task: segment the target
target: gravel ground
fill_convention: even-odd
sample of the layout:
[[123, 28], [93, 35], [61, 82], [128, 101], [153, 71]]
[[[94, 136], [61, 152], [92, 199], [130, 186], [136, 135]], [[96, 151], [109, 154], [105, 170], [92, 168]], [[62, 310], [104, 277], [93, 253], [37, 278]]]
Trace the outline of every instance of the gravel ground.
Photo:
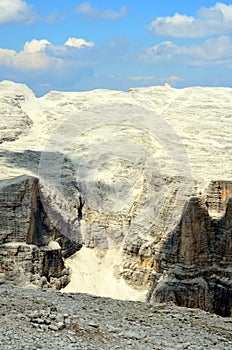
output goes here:
[[162, 350], [185, 349], [198, 350], [208, 349], [227, 350], [232, 349], [232, 318], [224, 318], [199, 310], [182, 308], [169, 304], [159, 304], [149, 305], [144, 303], [114, 300], [109, 298], [102, 298], [84, 294], [63, 294], [59, 292], [48, 290], [22, 289], [11, 286], [0, 286], [1, 295], [0, 306], [0, 350], [13, 350], [62, 349], [69, 350], [84, 349], [88, 350], [95, 349], [158, 349]]

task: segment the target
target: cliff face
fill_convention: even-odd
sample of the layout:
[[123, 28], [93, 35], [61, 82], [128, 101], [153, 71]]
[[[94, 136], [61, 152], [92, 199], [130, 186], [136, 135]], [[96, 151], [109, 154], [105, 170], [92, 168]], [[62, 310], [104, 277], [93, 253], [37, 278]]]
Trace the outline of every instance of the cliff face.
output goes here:
[[[83, 93], [66, 93], [52, 92], [38, 100], [27, 87], [3, 81], [0, 86], [1, 138], [0, 191], [1, 195], [0, 228], [0, 269], [5, 278], [21, 285], [29, 281], [39, 285], [62, 287], [68, 282], [67, 271], [64, 266], [69, 264], [70, 256], [81, 248], [82, 243], [88, 249], [95, 250], [100, 262], [104, 250], [118, 249], [120, 254], [109, 270], [117, 280], [125, 282], [136, 290], [147, 292], [147, 301], [173, 301], [179, 305], [200, 308], [226, 316], [231, 314], [232, 272], [232, 191], [231, 104], [232, 90], [220, 88], [193, 88], [178, 90], [167, 87], [157, 87], [142, 89], [132, 89], [127, 92], [100, 90]], [[84, 268], [88, 272], [85, 260], [78, 259], [80, 270]], [[94, 294], [94, 285], [99, 282], [95, 274], [92, 290], [85, 290]]]
[[3, 274], [6, 282], [10, 281], [20, 285], [24, 285], [32, 283], [36, 285], [54, 287], [59, 289], [67, 285], [69, 281], [69, 272], [64, 265], [63, 256], [67, 257], [81, 247], [77, 242], [72, 242], [62, 235], [51, 223], [44, 210], [43, 205], [40, 199], [39, 190], [38, 179], [30, 176], [20, 176], [9, 180], [4, 180], [0, 182], [0, 220], [1, 224], [0, 229], [0, 273]]
[[[179, 225], [174, 232], [170, 233], [157, 254], [155, 270], [160, 277], [154, 281], [149, 294], [149, 299], [163, 301], [170, 300], [182, 306], [201, 308], [225, 316], [231, 315], [232, 301], [232, 273], [231, 269], [232, 263], [232, 252], [231, 248], [232, 240], [232, 218], [231, 214], [232, 196], [232, 182], [217, 182], [217, 184], [211, 182], [206, 200], [201, 197], [193, 197], [188, 201]], [[208, 215], [213, 210], [217, 210], [218, 214], [217, 218]]]
[[[191, 197], [186, 204], [179, 225], [162, 240], [158, 244], [154, 241], [149, 244], [139, 239], [125, 245], [122, 269], [122, 276], [130, 285], [138, 289], [149, 288], [146, 301], [153, 302], [161, 302], [172, 301], [178, 305], [188, 307], [199, 308], [225, 316], [231, 315], [232, 301], [232, 195], [232, 182], [218, 182], [209, 184], [208, 194], [204, 197]], [[81, 242], [73, 242], [56, 230], [49, 220], [43, 208], [40, 198], [37, 178], [26, 176], [20, 176], [10, 180], [0, 181], [0, 223], [0, 272], [5, 279], [18, 285], [34, 284], [42, 287], [46, 286], [60, 289], [66, 286], [69, 281], [69, 271], [65, 268], [63, 258], [69, 256], [81, 247]], [[209, 214], [213, 212], [214, 218]]]

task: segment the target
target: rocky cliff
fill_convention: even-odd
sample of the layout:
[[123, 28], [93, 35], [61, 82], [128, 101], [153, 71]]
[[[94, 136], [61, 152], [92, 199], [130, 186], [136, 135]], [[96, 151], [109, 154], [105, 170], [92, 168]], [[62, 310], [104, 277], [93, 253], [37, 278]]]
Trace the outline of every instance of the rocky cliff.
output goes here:
[[[196, 307], [225, 316], [231, 315], [232, 286], [231, 276], [232, 256], [231, 242], [232, 234], [232, 197], [230, 197], [232, 190], [232, 182], [219, 182], [211, 183], [209, 187], [209, 191], [206, 196], [191, 197], [186, 204], [179, 224], [176, 229], [169, 233], [159, 246], [153, 243], [149, 245], [149, 254], [146, 249], [144, 254], [143, 241], [137, 242], [137, 245], [128, 246], [124, 248], [126, 253], [132, 256], [136, 263], [143, 272], [146, 281], [146, 275], [147, 266], [149, 273], [152, 267], [152, 275], [149, 275], [149, 284], [152, 279], [151, 287], [147, 295], [147, 301], [172, 301], [181, 306]], [[214, 212], [217, 211], [217, 217], [212, 217], [209, 213]], [[130, 280], [131, 270], [126, 277]]]
[[39, 286], [53, 287], [59, 289], [66, 286], [69, 282], [69, 271], [65, 268], [63, 258], [68, 256], [75, 252], [81, 246], [76, 242], [72, 242], [60, 233], [51, 223], [44, 210], [39, 193], [38, 178], [27, 176], [19, 176], [13, 179], [0, 181], [0, 220], [1, 224], [0, 229], [0, 272], [5, 282], [12, 282], [18, 285], [28, 285], [33, 284]]
[[[102, 90], [80, 93], [52, 92], [41, 98], [36, 98], [26, 86], [3, 81], [0, 85], [1, 139], [0, 157], [1, 161], [1, 227], [0, 231], [1, 253], [1, 272], [18, 283], [23, 274], [15, 273], [21, 269], [32, 279], [42, 280], [51, 285], [55, 283], [59, 288], [67, 283], [64, 265], [75, 266], [71, 262], [79, 258], [77, 270], [85, 269], [86, 275], [104, 260], [105, 253], [117, 250], [117, 261], [112, 259], [108, 270], [116, 282], [122, 280], [135, 290], [146, 292], [148, 301], [172, 301], [179, 305], [200, 308], [226, 316], [231, 315], [232, 273], [231, 254], [232, 230], [232, 183], [231, 110], [232, 88], [200, 88], [174, 89], [168, 86], [139, 89], [131, 89], [127, 92]], [[95, 250], [99, 262], [91, 266], [78, 252], [73, 257], [67, 258], [80, 248], [85, 244], [85, 252]], [[94, 287], [98, 282], [98, 274], [92, 273], [92, 288], [85, 291], [94, 293]], [[80, 290], [79, 286], [86, 277], [79, 274], [75, 284], [75, 291]], [[72, 270], [71, 280], [75, 278], [76, 271]], [[111, 283], [107, 276], [104, 283]]]

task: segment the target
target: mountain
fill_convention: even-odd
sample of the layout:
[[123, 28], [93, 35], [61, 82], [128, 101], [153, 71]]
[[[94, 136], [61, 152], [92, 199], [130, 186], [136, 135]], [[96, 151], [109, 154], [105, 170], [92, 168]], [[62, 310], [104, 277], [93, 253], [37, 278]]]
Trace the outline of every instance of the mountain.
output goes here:
[[152, 303], [171, 301], [181, 306], [199, 308], [225, 316], [231, 315], [232, 299], [232, 275], [231, 271], [232, 253], [232, 147], [231, 143], [232, 125], [231, 105], [232, 89], [200, 87], [175, 89], [167, 85], [144, 88], [132, 88], [127, 92], [104, 90], [96, 90], [85, 92], [51, 92], [38, 99], [27, 86], [4, 81], [0, 85], [1, 132], [0, 137], [0, 202], [1, 206], [0, 251], [0, 270], [4, 283], [13, 282], [19, 285], [35, 284], [44, 287], [62, 288], [66, 291], [78, 291], [124, 299], [146, 300]]

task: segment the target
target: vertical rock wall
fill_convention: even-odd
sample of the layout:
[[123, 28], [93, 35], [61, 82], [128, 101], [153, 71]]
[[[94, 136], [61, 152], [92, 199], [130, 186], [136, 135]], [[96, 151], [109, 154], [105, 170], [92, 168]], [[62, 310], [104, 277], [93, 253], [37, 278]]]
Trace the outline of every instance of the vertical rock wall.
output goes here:
[[[69, 273], [64, 265], [63, 256], [67, 256], [76, 251], [80, 246], [62, 235], [50, 222], [45, 212], [39, 196], [38, 179], [30, 176], [19, 176], [19, 177], [0, 182], [0, 205], [1, 209], [0, 214], [0, 272], [6, 281], [22, 285], [29, 284], [45, 285], [51, 287], [60, 288], [65, 286], [69, 281]], [[57, 242], [52, 244], [55, 240]]]
[[[225, 316], [231, 315], [232, 309], [232, 199], [232, 182], [221, 181], [211, 183], [206, 197], [191, 197], [184, 210], [180, 224], [174, 231], [169, 234], [167, 238], [158, 248], [154, 247], [155, 254], [153, 268], [153, 281], [147, 298], [152, 301], [172, 301], [181, 306], [199, 308]], [[214, 209], [214, 217], [209, 215]]]

